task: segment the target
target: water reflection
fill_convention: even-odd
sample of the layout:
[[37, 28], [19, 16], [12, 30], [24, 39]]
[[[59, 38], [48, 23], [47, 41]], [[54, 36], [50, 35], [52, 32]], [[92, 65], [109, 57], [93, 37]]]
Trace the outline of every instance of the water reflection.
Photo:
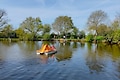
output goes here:
[[85, 43], [84, 42], [80, 42], [80, 47], [83, 48], [85, 47]]
[[[0, 42], [0, 80], [5, 80], [10, 78], [12, 80], [12, 78], [15, 80], [26, 79], [26, 80], [30, 79], [30, 75], [35, 80], [39, 79], [43, 80], [50, 79], [48, 80], [53, 80], [59, 78], [58, 80], [69, 80], [73, 78], [73, 79], [80, 80], [90, 80], [88, 79], [95, 80], [119, 80], [120, 78], [120, 48], [118, 45], [114, 45], [100, 44], [102, 43], [96, 44], [89, 43], [73, 42], [68, 42], [60, 43], [56, 41], [57, 42], [40, 42], [42, 41], [34, 42], [28, 41], [22, 42], [24, 41], [14, 42], [6, 42], [2, 41], [4, 42]], [[43, 43], [53, 44], [56, 48], [58, 52], [56, 54], [48, 55], [50, 56], [44, 55], [38, 55], [36, 54], [36, 50], [40, 48]], [[73, 72], [70, 74], [68, 73]], [[90, 78], [93, 77], [92, 79]], [[24, 73], [24, 77], [23, 75]]]
[[77, 42], [73, 42], [73, 46], [72, 44], [74, 50], [75, 47], [76, 48], [78, 48], [78, 43]]
[[36, 42], [28, 41], [23, 42], [25, 41], [13, 42], [1, 41], [0, 44], [0, 59], [3, 60], [14, 60], [18, 61], [16, 60], [20, 61], [24, 59], [33, 57], [34, 56], [35, 57], [34, 53], [35, 55], [35, 52], [36, 48], [40, 45]]
[[72, 47], [70, 46], [70, 42], [65, 42], [67, 43], [60, 43], [56, 46], [60, 48], [56, 49], [58, 50], [58, 53], [56, 55], [57, 60], [60, 61], [70, 59], [72, 56]]
[[[118, 46], [116, 45], [108, 45], [100, 43], [99, 44], [95, 44], [87, 43], [88, 52], [87, 53], [86, 59], [86, 63], [89, 68], [91, 73], [96, 72], [94, 71], [99, 72], [100, 72], [104, 71], [105, 67], [109, 65], [106, 65], [110, 63], [107, 63], [108, 58], [110, 62], [111, 61], [113, 62], [118, 61], [116, 60], [120, 59], [120, 53], [119, 55], [120, 51], [120, 50]], [[113, 68], [114, 68], [113, 64], [112, 67]]]
[[12, 42], [12, 43], [8, 41], [1, 41], [0, 44], [1, 47], [2, 45], [8, 47], [9, 47], [15, 44], [17, 42]]
[[44, 55], [38, 55], [38, 56], [40, 59], [41, 63], [45, 64], [56, 61], [56, 59], [55, 54], [48, 55], [42, 54]]

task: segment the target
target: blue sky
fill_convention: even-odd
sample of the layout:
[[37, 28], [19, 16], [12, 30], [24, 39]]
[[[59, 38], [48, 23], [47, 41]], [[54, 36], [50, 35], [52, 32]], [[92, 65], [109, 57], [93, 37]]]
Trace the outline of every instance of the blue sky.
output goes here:
[[120, 11], [120, 0], [0, 0], [0, 9], [4, 9], [8, 14], [8, 19], [10, 19], [10, 21], [9, 23], [13, 25], [14, 28], [18, 28], [20, 23], [22, 23], [26, 18], [31, 16], [34, 17], [40, 17], [42, 21], [43, 24], [52, 24], [57, 17], [60, 16], [67, 16], [71, 17], [75, 26], [81, 30], [86, 30], [86, 23], [88, 18], [92, 12], [98, 10], [102, 10], [107, 13], [111, 21], [113, 21], [117, 12], [119, 13]]

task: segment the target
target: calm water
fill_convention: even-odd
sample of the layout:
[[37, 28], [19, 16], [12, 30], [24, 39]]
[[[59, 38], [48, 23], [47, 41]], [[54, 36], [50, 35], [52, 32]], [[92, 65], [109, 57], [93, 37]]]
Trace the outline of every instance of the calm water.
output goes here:
[[48, 44], [54, 44], [58, 51], [57, 53], [49, 56], [43, 55], [38, 55], [36, 54], [36, 50], [40, 48], [43, 42], [22, 42], [24, 41], [18, 42], [6, 42], [2, 41], [4, 42], [0, 42], [0, 80], [120, 80], [120, 47], [117, 45], [97, 44], [84, 43], [76, 42], [69, 42], [65, 43], [53, 42]]

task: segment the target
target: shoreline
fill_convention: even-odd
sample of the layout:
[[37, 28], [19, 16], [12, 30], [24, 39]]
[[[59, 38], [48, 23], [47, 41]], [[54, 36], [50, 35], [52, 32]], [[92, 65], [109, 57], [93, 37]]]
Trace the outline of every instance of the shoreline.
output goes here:
[[120, 46], [120, 41], [114, 41], [108, 42], [107, 40], [95, 41], [89, 42], [91, 41], [86, 41], [86, 39], [61, 39], [63, 38], [59, 39], [51, 39], [47, 40], [43, 39], [33, 40], [21, 40], [17, 38], [0, 38], [0, 41], [11, 41], [9, 42], [16, 41], [58, 41], [62, 43], [63, 42], [70, 42], [68, 41], [77, 42], [81, 42], [86, 43], [84, 42], [95, 43], [101, 43], [114, 44], [119, 44]]

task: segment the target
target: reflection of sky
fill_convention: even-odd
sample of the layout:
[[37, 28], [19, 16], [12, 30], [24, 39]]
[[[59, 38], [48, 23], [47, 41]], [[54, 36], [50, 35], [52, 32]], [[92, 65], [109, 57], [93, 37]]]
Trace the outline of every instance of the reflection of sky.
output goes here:
[[1, 48], [0, 52], [1, 51], [0, 55], [3, 60], [22, 60], [23, 56], [20, 52], [21, 52], [17, 44], [13, 44], [15, 45], [6, 46], [4, 45], [0, 46], [1, 47], [0, 50]]
[[[20, 61], [26, 58], [34, 57], [35, 56], [34, 53], [35, 55], [35, 50], [31, 51], [30, 48], [28, 51], [27, 47], [29, 47], [24, 43], [18, 42], [20, 43], [13, 43], [15, 44], [9, 43], [11, 45], [7, 45], [1, 44], [0, 49], [0, 54], [1, 58], [0, 56], [1, 59], [7, 61], [5, 60], [9, 61], [7, 60], [12, 60], [19, 61], [20, 59]], [[23, 46], [24, 44], [25, 46], [24, 48]], [[21, 45], [22, 44], [22, 47]]]
[[[49, 74], [53, 75], [55, 73], [57, 73], [62, 76], [63, 75], [67, 75], [67, 76], [71, 75], [73, 77], [78, 79], [75, 80], [79, 80], [78, 78], [82, 79], [81, 78], [82, 75], [82, 78], [86, 78], [85, 80], [91, 79], [94, 80], [100, 78], [100, 80], [119, 80], [120, 61], [120, 56], [117, 52], [117, 54], [116, 53], [113, 51], [111, 55], [109, 52], [109, 48], [111, 52], [111, 50], [117, 50], [114, 44], [114, 47], [111, 47], [103, 45], [99, 45], [98, 44], [97, 49], [95, 45], [89, 45], [85, 43], [85, 45], [81, 47], [81, 43], [74, 44], [73, 42], [69, 44], [61, 45], [58, 42], [54, 44], [57, 49], [62, 49], [63, 51], [64, 52], [70, 52], [66, 50], [70, 50], [71, 51], [70, 55], [68, 53], [61, 53], [58, 51], [59, 52], [54, 55], [56, 56], [51, 57], [36, 55], [35, 51], [41, 46], [41, 42], [31, 43], [33, 42], [27, 42], [29, 43], [23, 42], [16, 42], [12, 43], [12, 42], [8, 44], [7, 42], [6, 44], [1, 42], [0, 43], [0, 59], [7, 62], [4, 63], [3, 61], [3, 64], [0, 62], [0, 69], [2, 68], [3, 72], [6, 69], [6, 67], [8, 71], [11, 67], [13, 70], [13, 68], [15, 64], [17, 65], [16, 70], [16, 71], [21, 72], [22, 70], [24, 74], [24, 71], [31, 74], [29, 71], [32, 71], [35, 76], [37, 74], [34, 73], [34, 69], [39, 72], [41, 72], [40, 69], [41, 67], [41, 70], [45, 69], [45, 74]], [[57, 62], [57, 57], [58, 59], [60, 55], [61, 56], [65, 59]], [[46, 63], [48, 63], [44, 65], [41, 65], [41, 63], [42, 61]], [[53, 74], [52, 74], [48, 72], [53, 70]], [[74, 45], [78, 45], [77, 46], [73, 48]], [[2, 65], [4, 66], [5, 64], [5, 69], [2, 66], [1, 68]], [[12, 63], [13, 63], [16, 62], [14, 65], [10, 63]], [[10, 71], [8, 74], [12, 74]], [[18, 61], [18, 64], [16, 64], [17, 62], [15, 61]], [[6, 65], [10, 65], [11, 66], [6, 66]], [[70, 74], [69, 73], [69, 72], [73, 72]], [[101, 50], [99, 53], [99, 49]], [[17, 77], [20, 75], [16, 75]], [[97, 51], [95, 52], [94, 50], [95, 50]], [[46, 65], [47, 69], [45, 67]], [[15, 71], [12, 72], [15, 73]], [[61, 72], [61, 73], [59, 72], [60, 70]], [[41, 75], [41, 74], [42, 73], [38, 74]], [[113, 58], [116, 57], [118, 58]], [[91, 46], [92, 48], [90, 48]], [[92, 49], [94, 48], [96, 49]], [[69, 56], [67, 56], [68, 54]], [[119, 55], [117, 56], [115, 55]], [[8, 61], [9, 63], [7, 63]], [[5, 76], [4, 74], [3, 76]], [[70, 80], [69, 78], [68, 80]], [[65, 74], [62, 74], [63, 73]], [[37, 77], [38, 79], [38, 76]]]

